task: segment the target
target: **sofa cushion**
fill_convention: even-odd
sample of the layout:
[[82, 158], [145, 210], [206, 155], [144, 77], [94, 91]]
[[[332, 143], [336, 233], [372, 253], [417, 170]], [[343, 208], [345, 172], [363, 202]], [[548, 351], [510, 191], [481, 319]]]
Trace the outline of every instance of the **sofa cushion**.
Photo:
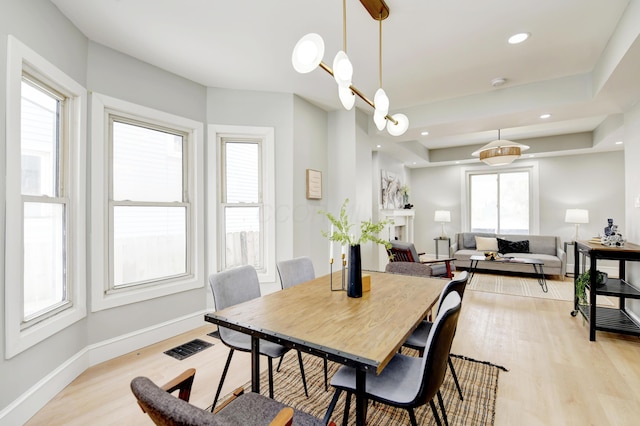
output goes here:
[[496, 237], [496, 234], [486, 233], [466, 232], [462, 234], [463, 245], [458, 248], [472, 249], [476, 249], [476, 236], [485, 237]]
[[476, 236], [476, 249], [479, 251], [498, 251], [498, 247], [497, 238], [486, 237]]
[[499, 253], [530, 253], [529, 246], [529, 240], [513, 241], [506, 240], [501, 238], [497, 238], [498, 250]]

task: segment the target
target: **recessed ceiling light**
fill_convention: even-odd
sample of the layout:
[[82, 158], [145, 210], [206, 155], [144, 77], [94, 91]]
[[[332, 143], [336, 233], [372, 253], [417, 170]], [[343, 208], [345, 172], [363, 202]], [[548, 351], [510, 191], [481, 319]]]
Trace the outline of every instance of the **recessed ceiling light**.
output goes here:
[[413, 165], [416, 165], [418, 163], [414, 162], [413, 161]]
[[623, 141], [619, 141], [615, 142], [616, 145], [620, 145], [623, 144]]
[[423, 136], [425, 136], [429, 135], [429, 132], [428, 131], [425, 131], [421, 132], [422, 137]]
[[551, 114], [547, 113], [540, 115], [541, 120], [542, 119], [546, 119], [551, 117]]
[[381, 148], [381, 145], [379, 144], [375, 146], [377, 147], [375, 148]]
[[530, 34], [531, 33], [520, 33], [513, 35], [508, 39], [508, 43], [513, 44], [518, 44], [523, 42], [529, 38]]

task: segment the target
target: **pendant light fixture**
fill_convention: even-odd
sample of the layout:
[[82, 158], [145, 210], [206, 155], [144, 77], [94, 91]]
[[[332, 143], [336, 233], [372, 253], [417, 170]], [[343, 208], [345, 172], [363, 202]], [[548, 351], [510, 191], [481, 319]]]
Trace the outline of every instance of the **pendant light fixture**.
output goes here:
[[484, 146], [479, 150], [472, 153], [472, 156], [479, 157], [481, 161], [491, 166], [497, 166], [506, 165], [511, 163], [521, 156], [522, 151], [528, 150], [529, 146], [506, 140], [502, 140], [500, 137], [500, 129], [498, 129], [498, 139], [491, 142]]
[[307, 73], [315, 70], [318, 66], [334, 77], [337, 84], [339, 98], [344, 108], [350, 110], [355, 103], [355, 95], [359, 97], [374, 109], [374, 122], [378, 130], [384, 130], [385, 124], [390, 135], [399, 136], [405, 133], [409, 125], [408, 117], [403, 114], [389, 114], [389, 99], [382, 87], [382, 21], [389, 16], [389, 9], [383, 0], [359, 0], [373, 18], [380, 22], [379, 33], [379, 88], [375, 94], [373, 102], [365, 96], [352, 84], [353, 67], [346, 53], [346, 0], [343, 0], [343, 49], [336, 54], [333, 63], [333, 69], [322, 61], [324, 53], [324, 43], [321, 36], [315, 33], [311, 33], [304, 36], [295, 45], [292, 55], [292, 62], [294, 69], [300, 73]]
[[380, 14], [379, 17], [379, 87], [375, 93], [374, 98], [374, 103], [375, 107], [374, 114], [374, 122], [377, 128], [381, 131], [385, 128], [386, 122], [385, 118], [389, 110], [389, 99], [383, 88], [382, 79], [382, 18]]

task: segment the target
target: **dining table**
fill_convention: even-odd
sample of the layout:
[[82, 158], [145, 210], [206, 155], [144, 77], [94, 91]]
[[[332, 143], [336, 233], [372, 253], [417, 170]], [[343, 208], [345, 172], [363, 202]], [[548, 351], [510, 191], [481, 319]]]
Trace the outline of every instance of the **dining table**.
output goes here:
[[365, 386], [367, 373], [380, 374], [409, 336], [430, 313], [447, 281], [439, 278], [419, 277], [364, 270], [370, 277], [370, 289], [357, 298], [348, 297], [346, 291], [332, 291], [332, 285], [342, 280], [342, 270], [220, 310], [205, 315], [205, 321], [248, 334], [252, 337], [251, 362], [252, 392], [260, 393], [260, 365], [259, 344], [262, 339], [352, 367], [356, 370], [356, 425], [366, 424], [366, 405]]

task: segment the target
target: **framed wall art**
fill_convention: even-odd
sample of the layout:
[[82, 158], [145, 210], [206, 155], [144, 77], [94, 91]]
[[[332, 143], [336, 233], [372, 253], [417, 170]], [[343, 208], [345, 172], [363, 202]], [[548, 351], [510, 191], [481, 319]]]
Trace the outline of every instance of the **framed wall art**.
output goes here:
[[317, 170], [307, 169], [306, 172], [306, 199], [322, 199], [322, 172]]

